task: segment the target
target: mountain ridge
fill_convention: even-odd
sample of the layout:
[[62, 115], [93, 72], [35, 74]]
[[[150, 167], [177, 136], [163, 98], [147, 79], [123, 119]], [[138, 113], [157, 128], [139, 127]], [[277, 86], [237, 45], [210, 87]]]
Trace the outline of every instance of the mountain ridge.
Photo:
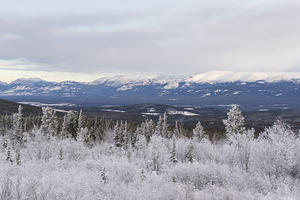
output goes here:
[[89, 84], [94, 85], [106, 83], [114, 83], [114, 85], [131, 84], [138, 84], [143, 85], [153, 83], [165, 84], [166, 83], [178, 83], [182, 82], [189, 83], [216, 83], [235, 82], [239, 81], [244, 82], [249, 82], [262, 81], [269, 82], [292, 81], [300, 81], [300, 72], [244, 72], [222, 71], [210, 71], [202, 73], [183, 76], [185, 75], [169, 75], [149, 76], [145, 76], [130, 74], [110, 74], [102, 75], [100, 78], [86, 82], [69, 80], [59, 81], [52, 81], [44, 80], [38, 77], [24, 78], [19, 78], [15, 80], [8, 83], [0, 81], [0, 83], [9, 84], [27, 82], [25, 83], [48, 82], [58, 83], [67, 82], [75, 82], [85, 84]]
[[[252, 73], [225, 73], [209, 72], [205, 74], [191, 76], [187, 79], [182, 76], [164, 76], [153, 78], [135, 77], [128, 77], [124, 75], [105, 77], [92, 82], [79, 82], [73, 81], [51, 82], [36, 78], [26, 79], [19, 79], [10, 83], [0, 85], [0, 97], [10, 100], [19, 102], [23, 102], [27, 101], [32, 102], [55, 103], [69, 103], [83, 105], [124, 104], [136, 104], [148, 102], [176, 105], [218, 106], [235, 103], [249, 107], [254, 106], [258, 109], [269, 109], [275, 106], [280, 108], [299, 107], [298, 102], [300, 98], [300, 78], [297, 80], [298, 74], [280, 74], [274, 72], [272, 76], [265, 73], [252, 75]], [[267, 108], [263, 106], [268, 104]], [[249, 81], [241, 81], [242, 79]]]

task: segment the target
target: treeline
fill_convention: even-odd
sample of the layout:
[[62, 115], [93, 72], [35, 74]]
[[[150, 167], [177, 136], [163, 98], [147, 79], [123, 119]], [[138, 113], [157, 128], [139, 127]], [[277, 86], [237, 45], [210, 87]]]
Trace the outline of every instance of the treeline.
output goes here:
[[[173, 125], [168, 124], [168, 117], [166, 113], [162, 116], [160, 116], [157, 122], [151, 119], [147, 119], [143, 122], [139, 124], [125, 121], [120, 121], [98, 117], [93, 118], [85, 116], [81, 109], [80, 112], [69, 110], [63, 117], [59, 117], [54, 109], [47, 107], [42, 107], [42, 115], [32, 115], [24, 116], [22, 110], [22, 106], [19, 106], [19, 112], [12, 115], [0, 115], [0, 134], [3, 136], [7, 130], [12, 130], [16, 121], [20, 121], [21, 125], [20, 129], [24, 132], [29, 132], [32, 130], [36, 130], [40, 129], [46, 135], [58, 136], [63, 138], [70, 137], [76, 140], [80, 137], [80, 134], [84, 134], [85, 140], [99, 141], [103, 141], [105, 135], [108, 130], [113, 129], [119, 132], [124, 132], [123, 135], [127, 132], [131, 134], [131, 137], [136, 137], [137, 134], [148, 132], [151, 134], [157, 134], [166, 137], [171, 138], [173, 133], [178, 136], [192, 137], [196, 130], [200, 131], [206, 134], [201, 123], [199, 121], [194, 130], [186, 129], [183, 124], [177, 122]], [[214, 140], [218, 137], [214, 135], [209, 138]], [[148, 141], [150, 136], [148, 135]]]

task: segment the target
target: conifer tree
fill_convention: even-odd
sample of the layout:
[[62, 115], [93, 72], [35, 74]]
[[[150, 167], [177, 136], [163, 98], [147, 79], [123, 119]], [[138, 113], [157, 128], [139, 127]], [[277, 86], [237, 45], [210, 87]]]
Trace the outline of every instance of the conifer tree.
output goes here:
[[158, 135], [162, 136], [163, 128], [163, 119], [160, 115], [159, 117], [159, 121], [158, 119], [155, 129], [155, 134]]
[[165, 137], [169, 137], [168, 130], [167, 114], [167, 113], [166, 111], [164, 114], [162, 128], [162, 136]]
[[175, 135], [173, 135], [172, 140], [173, 145], [172, 146], [172, 151], [170, 152], [171, 154], [170, 158], [170, 162], [175, 163], [179, 162], [178, 161], [177, 156], [176, 143], [176, 139]]
[[43, 135], [47, 136], [48, 139], [50, 139], [50, 136], [53, 136], [57, 134], [58, 128], [58, 120], [56, 115], [56, 111], [49, 107], [43, 107], [42, 109], [43, 113], [41, 121], [41, 125], [40, 129]]
[[115, 136], [114, 138], [115, 144], [117, 147], [123, 147], [124, 143], [124, 125], [122, 121], [121, 121], [120, 125], [119, 123], [118, 120], [114, 128]]
[[67, 138], [68, 133], [67, 128], [67, 115], [64, 115], [62, 127], [61, 133], [61, 137], [63, 138]]
[[223, 120], [223, 124], [224, 123], [227, 135], [229, 135], [242, 134], [245, 130], [245, 119], [242, 114], [242, 113], [239, 108], [238, 105], [233, 105], [229, 112], [227, 114], [228, 118], [225, 120]]
[[79, 113], [78, 121], [77, 134], [81, 132], [81, 130], [83, 127], [83, 117], [82, 108]]
[[20, 148], [17, 148], [16, 151], [16, 157], [15, 155], [16, 159], [16, 163], [17, 165], [21, 165], [21, 153]]
[[12, 135], [13, 146], [17, 145], [19, 146], [23, 146], [23, 120], [22, 106], [20, 105], [19, 104], [18, 113], [14, 114], [13, 117], [13, 137]]
[[137, 128], [135, 134], [136, 132], [135, 136], [136, 135], [135, 137], [138, 137], [140, 135], [144, 135], [148, 143], [149, 143], [151, 138], [154, 133], [155, 135], [156, 128], [154, 123], [152, 119], [148, 120], [147, 118], [145, 121], [141, 123], [141, 125]]
[[177, 137], [181, 136], [180, 135], [180, 131], [179, 126], [177, 120], [175, 123], [175, 128], [173, 134], [174, 135]]
[[193, 130], [193, 139], [200, 142], [202, 139], [206, 138], [205, 136], [205, 132], [203, 127], [200, 121], [196, 124], [196, 126]]
[[62, 136], [65, 137], [71, 137], [76, 138], [78, 122], [77, 115], [75, 111], [70, 110], [70, 112], [69, 110], [66, 116], [65, 114], [62, 130]]
[[187, 162], [192, 163], [194, 160], [194, 147], [192, 143], [192, 142], [188, 145], [187, 150], [185, 156], [186, 163]]
[[50, 118], [49, 130], [49, 134], [53, 136], [57, 135], [59, 127], [59, 123], [58, 118], [56, 114], [56, 111], [54, 110], [52, 110]]

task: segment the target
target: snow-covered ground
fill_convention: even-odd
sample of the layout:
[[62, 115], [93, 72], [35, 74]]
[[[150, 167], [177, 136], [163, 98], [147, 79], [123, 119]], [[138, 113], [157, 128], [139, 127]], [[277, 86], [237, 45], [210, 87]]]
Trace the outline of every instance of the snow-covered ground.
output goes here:
[[51, 108], [44, 108], [41, 128], [36, 127], [28, 132], [20, 132], [22, 114], [14, 115], [15, 126], [11, 129], [5, 129], [0, 138], [0, 200], [17, 199], [72, 200], [91, 200], [95, 199], [108, 200], [117, 200], [121, 199], [132, 200], [164, 200], [168, 199], [177, 200], [221, 200], [225, 199], [234, 200], [279, 200], [283, 199], [292, 200], [300, 199], [300, 146], [299, 131], [294, 132], [288, 125], [278, 121], [255, 138], [253, 130], [246, 130], [243, 126], [243, 118], [239, 112], [229, 112], [227, 121], [224, 121], [228, 135], [224, 141], [208, 140], [200, 123], [194, 129], [192, 138], [185, 138], [176, 124], [175, 130], [168, 126], [166, 115], [156, 123], [148, 119], [135, 130], [128, 129], [127, 123], [116, 123], [113, 128], [106, 128], [101, 131], [101, 139], [92, 139], [91, 134], [98, 134], [95, 129], [81, 128], [79, 132], [68, 132], [74, 124], [73, 120], [78, 121], [78, 126], [82, 126], [82, 112], [77, 119], [77, 114], [69, 111], [64, 120], [61, 132], [55, 132], [53, 127], [55, 119]]

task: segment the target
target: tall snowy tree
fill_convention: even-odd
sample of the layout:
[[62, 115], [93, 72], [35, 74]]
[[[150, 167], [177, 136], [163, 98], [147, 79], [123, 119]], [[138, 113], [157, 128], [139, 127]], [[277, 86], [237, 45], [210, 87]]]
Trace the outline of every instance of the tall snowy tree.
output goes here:
[[49, 107], [43, 107], [42, 109], [43, 113], [41, 121], [41, 125], [40, 129], [43, 135], [47, 136], [49, 138], [52, 134], [52, 136], [57, 134], [58, 128], [58, 120], [56, 115], [56, 111]]
[[79, 134], [80, 133], [82, 128], [83, 128], [83, 117], [82, 108], [79, 113], [78, 121], [77, 134]]
[[175, 163], [179, 162], [178, 161], [177, 157], [176, 142], [176, 137], [174, 134], [172, 137], [172, 151], [169, 153], [171, 154], [170, 158], [170, 162]]
[[168, 123], [167, 119], [168, 117], [167, 116], [167, 112], [164, 113], [162, 128], [162, 136], [165, 137], [169, 137], [168, 127]]
[[117, 122], [114, 128], [115, 138], [114, 136], [115, 145], [118, 147], [123, 147], [124, 145], [124, 141], [125, 143], [124, 138], [125, 140], [124, 133], [124, 123], [121, 121], [120, 125], [119, 122]]
[[43, 115], [42, 116], [41, 125], [40, 129], [43, 134], [48, 135], [49, 133], [49, 126], [50, 122], [51, 110], [53, 110], [49, 107], [42, 107], [42, 111]]
[[76, 138], [77, 132], [78, 121], [76, 112], [71, 110], [69, 111], [68, 112], [66, 116], [65, 114], [63, 125], [62, 132], [62, 136], [65, 137], [71, 137]]
[[62, 127], [61, 132], [61, 137], [63, 138], [67, 138], [68, 134], [67, 127], [67, 115], [64, 115]]
[[159, 135], [162, 136], [163, 128], [163, 120], [162, 116], [159, 116], [159, 120], [157, 122], [155, 129], [155, 135]]
[[22, 106], [20, 105], [19, 104], [18, 113], [14, 114], [13, 117], [13, 134], [12, 136], [13, 146], [17, 145], [22, 146], [23, 144], [23, 119], [24, 121], [22, 110]]
[[187, 147], [186, 153], [185, 154], [185, 158], [186, 162], [192, 163], [194, 160], [194, 147], [192, 141]]
[[182, 134], [181, 133], [177, 120], [175, 123], [175, 126], [172, 136], [176, 135], [174, 136], [178, 137]]
[[196, 124], [196, 126], [193, 130], [193, 139], [197, 141], [200, 141], [205, 138], [205, 132], [203, 127], [200, 121]]
[[[146, 140], [149, 144], [151, 138], [154, 133], [155, 135], [156, 128], [154, 123], [153, 120], [150, 120], [146, 119], [145, 121], [141, 123], [141, 125], [137, 128], [135, 134], [136, 132], [136, 136], [135, 137], [138, 137], [140, 135], [144, 135], [146, 139]], [[136, 141], [136, 138], [132, 140], [134, 141], [132, 142], [134, 142], [135, 139]]]
[[223, 120], [223, 122], [225, 126], [227, 135], [241, 134], [242, 133], [245, 131], [245, 119], [242, 114], [242, 113], [239, 108], [238, 105], [233, 105], [233, 106], [227, 114], [228, 118], [225, 120]]

